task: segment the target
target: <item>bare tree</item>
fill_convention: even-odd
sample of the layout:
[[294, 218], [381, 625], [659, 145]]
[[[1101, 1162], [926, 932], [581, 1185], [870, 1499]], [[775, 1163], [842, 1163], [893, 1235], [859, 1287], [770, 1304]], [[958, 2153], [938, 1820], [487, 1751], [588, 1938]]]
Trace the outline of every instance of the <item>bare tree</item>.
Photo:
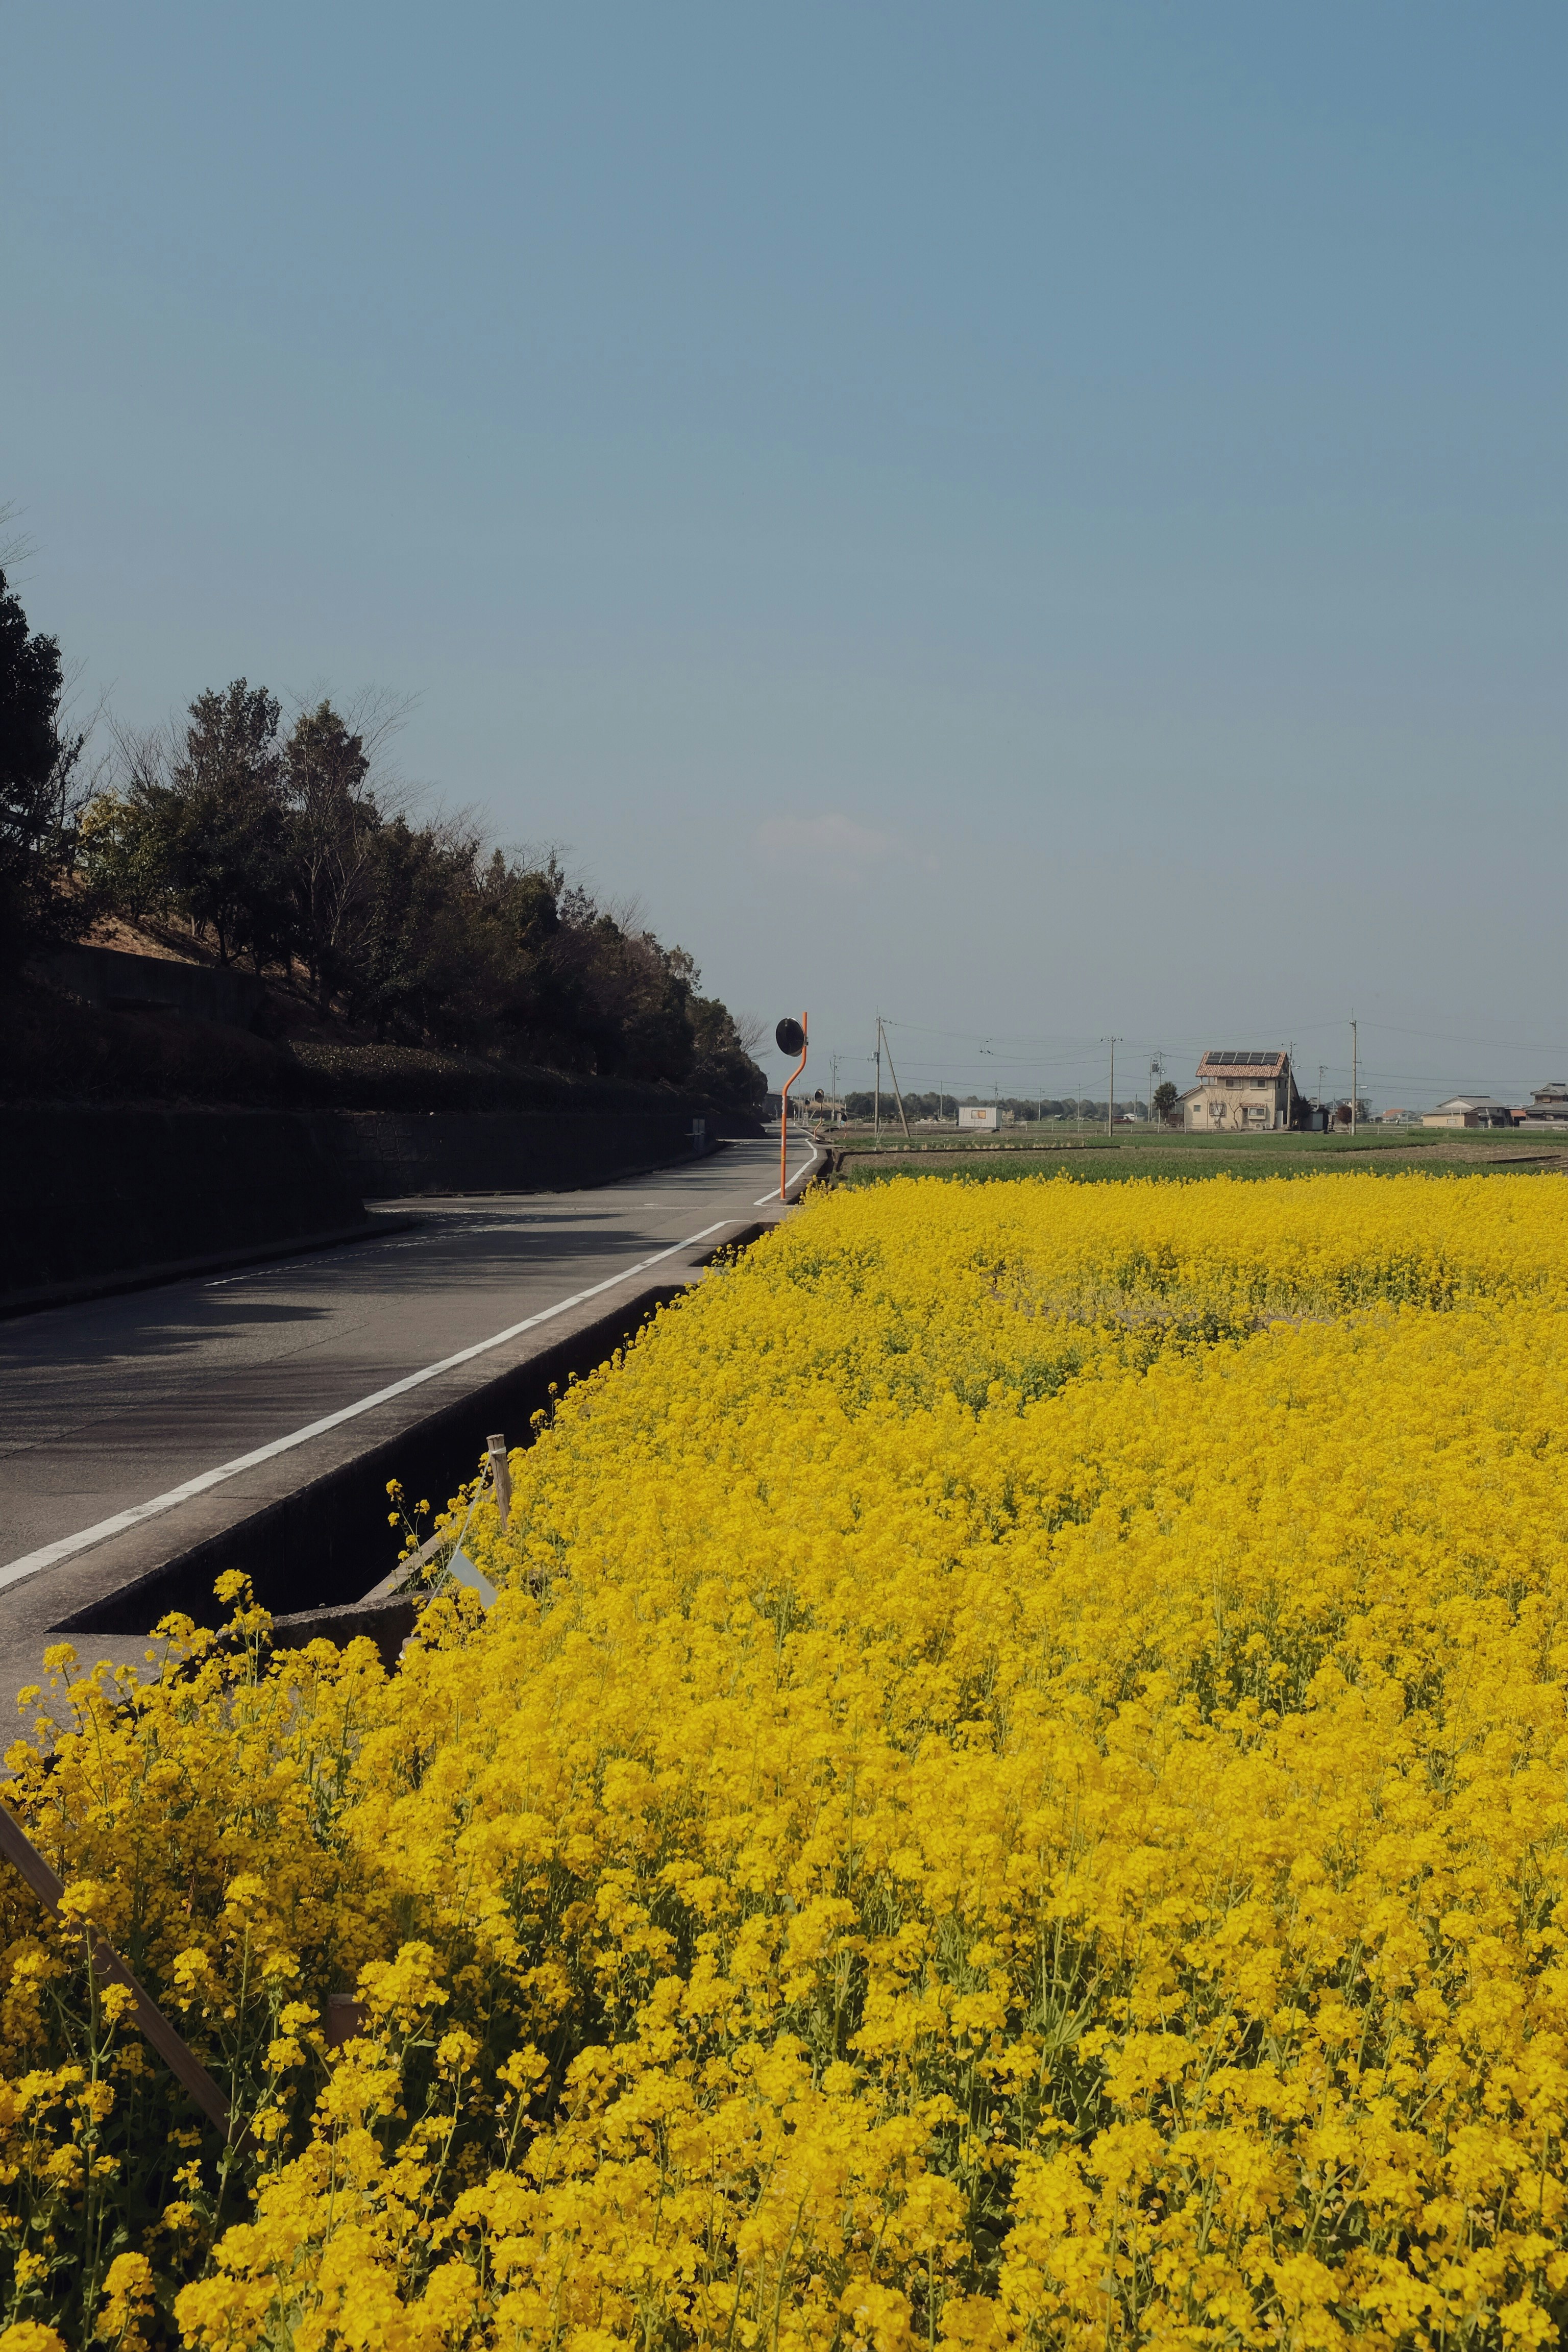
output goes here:
[[312, 708], [300, 709], [285, 747], [284, 795], [289, 814], [290, 858], [297, 939], [319, 1011], [324, 1014], [352, 973], [356, 950], [375, 894], [376, 852], [386, 822], [405, 814], [413, 794], [386, 760], [387, 747], [412, 709], [412, 698], [367, 687], [340, 714], [324, 697]]

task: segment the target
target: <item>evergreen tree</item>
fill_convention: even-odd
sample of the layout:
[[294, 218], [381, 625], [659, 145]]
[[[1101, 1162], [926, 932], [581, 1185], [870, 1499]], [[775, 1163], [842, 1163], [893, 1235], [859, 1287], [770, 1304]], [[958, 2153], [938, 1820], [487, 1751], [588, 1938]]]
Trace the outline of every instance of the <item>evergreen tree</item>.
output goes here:
[[0, 963], [14, 970], [30, 950], [72, 936], [77, 921], [61, 888], [75, 861], [75, 830], [72, 790], [84, 740], [61, 730], [60, 709], [64, 683], [59, 646], [54, 637], [30, 632], [22, 604], [0, 570]]

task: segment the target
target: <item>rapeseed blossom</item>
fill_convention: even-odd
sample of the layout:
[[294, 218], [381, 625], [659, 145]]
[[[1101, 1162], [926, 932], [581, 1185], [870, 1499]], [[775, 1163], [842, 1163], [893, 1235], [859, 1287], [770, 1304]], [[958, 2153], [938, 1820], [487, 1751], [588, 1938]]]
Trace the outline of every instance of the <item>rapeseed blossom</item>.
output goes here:
[[[1536, 2345], [1555, 2340], [1568, 2301], [1563, 2137], [1568, 2094], [1568, 1553], [1561, 1508], [1568, 1381], [1568, 1187], [1556, 1178], [1331, 1178], [1273, 1184], [964, 1187], [918, 1179], [816, 1202], [571, 1390], [513, 1463], [508, 1531], [480, 1492], [465, 1546], [500, 1593], [487, 1619], [467, 1595], [436, 1600], [395, 1675], [363, 1643], [269, 1657], [244, 1594], [226, 1643], [179, 1626], [187, 1663], [144, 1687], [55, 1662], [63, 1731], [14, 1748], [15, 1807], [232, 2095], [249, 2137], [225, 2154], [199, 2132], [61, 1926], [5, 1889], [0, 2147], [10, 2189], [5, 2321], [131, 2346], [655, 2347]], [[331, 1992], [359, 2002], [341, 2047], [323, 2033]]]

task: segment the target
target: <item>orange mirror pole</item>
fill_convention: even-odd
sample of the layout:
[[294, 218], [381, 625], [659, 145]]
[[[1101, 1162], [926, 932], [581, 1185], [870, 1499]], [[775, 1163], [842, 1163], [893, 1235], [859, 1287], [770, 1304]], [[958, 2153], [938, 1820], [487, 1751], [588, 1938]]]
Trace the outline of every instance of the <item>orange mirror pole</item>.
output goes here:
[[808, 1051], [808, 1015], [803, 1013], [801, 1024], [802, 1034], [800, 1062], [784, 1084], [781, 1102], [781, 1135], [780, 1198], [783, 1202], [786, 1197], [787, 1124], [790, 1089], [805, 1069]]

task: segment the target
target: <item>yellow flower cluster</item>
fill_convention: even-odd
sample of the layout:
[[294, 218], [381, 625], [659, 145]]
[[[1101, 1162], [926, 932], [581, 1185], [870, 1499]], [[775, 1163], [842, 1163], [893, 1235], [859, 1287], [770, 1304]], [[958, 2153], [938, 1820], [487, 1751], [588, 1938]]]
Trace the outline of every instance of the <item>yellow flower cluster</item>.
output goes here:
[[[808, 2347], [1537, 2346], [1568, 2317], [1568, 1186], [1557, 1178], [1327, 1178], [1253, 1185], [963, 1187], [915, 1179], [816, 1202], [570, 1392], [513, 1467], [508, 1534], [480, 1496], [466, 1546], [501, 1594], [487, 1620], [467, 1596], [437, 1601], [395, 1676], [362, 1645], [267, 1660], [256, 1611], [147, 1690], [81, 1682], [51, 1769], [37, 1741], [12, 1750], [19, 1809], [254, 2123], [244, 2151], [151, 2147], [158, 2072], [25, 1897], [5, 1917], [0, 2155], [13, 2186], [7, 2305], [20, 2352], [58, 2321], [109, 2342], [238, 2347]], [[330, 1992], [356, 1992], [356, 2032], [336, 2051], [320, 2031]]]

